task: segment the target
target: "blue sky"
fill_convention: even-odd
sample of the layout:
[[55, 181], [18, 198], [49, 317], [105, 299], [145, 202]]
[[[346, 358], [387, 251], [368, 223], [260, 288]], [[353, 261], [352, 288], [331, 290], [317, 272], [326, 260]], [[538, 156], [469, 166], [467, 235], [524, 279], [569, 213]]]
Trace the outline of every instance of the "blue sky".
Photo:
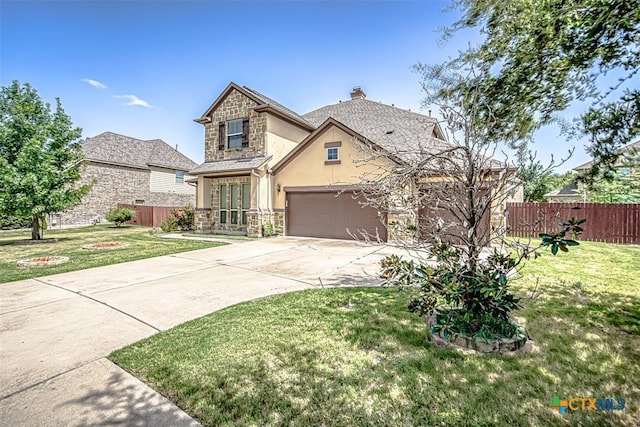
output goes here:
[[[203, 126], [192, 121], [200, 116], [231, 81], [254, 88], [300, 114], [349, 98], [349, 91], [357, 84], [364, 89], [370, 99], [420, 112], [420, 76], [410, 69], [415, 63], [439, 63], [474, 41], [475, 34], [469, 30], [443, 45], [438, 43], [440, 36], [437, 30], [455, 20], [457, 12], [443, 12], [449, 1], [286, 1], [282, 2], [214, 1], [22, 1], [0, 0], [0, 85], [7, 85], [13, 80], [31, 83], [45, 100], [52, 103], [57, 96], [76, 125], [82, 127], [84, 137], [94, 136], [104, 131], [111, 131], [142, 139], [161, 138], [197, 162], [203, 162]], [[540, 132], [536, 148], [544, 161], [553, 150], [560, 156], [570, 147], [554, 128]], [[571, 167], [589, 160], [581, 146], [567, 165]]]

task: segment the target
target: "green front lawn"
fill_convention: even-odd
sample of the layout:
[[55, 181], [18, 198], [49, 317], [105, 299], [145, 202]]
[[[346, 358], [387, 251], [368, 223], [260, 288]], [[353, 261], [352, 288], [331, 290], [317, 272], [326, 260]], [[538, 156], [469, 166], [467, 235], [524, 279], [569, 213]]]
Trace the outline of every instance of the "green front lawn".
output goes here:
[[[640, 247], [592, 243], [586, 243], [559, 257], [545, 256], [529, 263], [522, 277], [513, 283], [523, 298], [523, 309], [517, 313], [536, 342], [534, 353], [522, 356], [481, 356], [468, 351], [437, 348], [426, 342], [425, 321], [407, 311], [408, 292], [378, 288], [350, 288], [304, 291], [257, 300], [234, 306], [179, 326], [113, 353], [110, 358], [169, 398], [205, 425], [340, 425], [415, 425], [477, 425], [568, 426], [573, 425], [636, 426], [640, 415], [640, 271]], [[563, 398], [625, 398], [625, 411], [569, 411], [561, 415], [550, 408], [554, 395]]]
[[[96, 225], [87, 227], [45, 231], [44, 238], [58, 238], [59, 242], [30, 245], [13, 245], [14, 241], [30, 239], [30, 230], [0, 232], [0, 283], [101, 266], [216, 246], [224, 244], [215, 242], [160, 238], [149, 233], [150, 228], [131, 226], [117, 228], [107, 225]], [[18, 260], [44, 256], [67, 256], [71, 260], [64, 264], [42, 267], [17, 267]], [[130, 247], [111, 250], [84, 250], [83, 246], [101, 242], [109, 242], [128, 243]]]

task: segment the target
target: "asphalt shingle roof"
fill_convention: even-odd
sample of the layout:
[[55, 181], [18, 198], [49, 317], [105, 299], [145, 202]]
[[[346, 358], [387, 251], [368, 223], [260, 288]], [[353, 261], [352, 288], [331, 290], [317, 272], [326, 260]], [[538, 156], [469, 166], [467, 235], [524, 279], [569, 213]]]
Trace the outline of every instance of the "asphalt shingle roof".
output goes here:
[[203, 163], [196, 168], [190, 171], [194, 174], [226, 172], [253, 169], [258, 168], [271, 158], [271, 156], [257, 156], [259, 157], [242, 158], [223, 160], [212, 161]]
[[[640, 155], [640, 139], [616, 150], [616, 152], [629, 155], [629, 156], [633, 156]], [[578, 171], [585, 170], [591, 168], [596, 161], [592, 160], [580, 165], [573, 168], [573, 170]], [[624, 156], [621, 160], [620, 164], [624, 164]]]
[[358, 98], [326, 106], [303, 115], [305, 119], [317, 127], [330, 117], [340, 122], [389, 152], [402, 156], [422, 150], [427, 151], [437, 148], [451, 147], [449, 143], [432, 137], [433, 131], [437, 121], [432, 117], [361, 98]]
[[247, 87], [246, 85], [242, 88], [249, 92], [261, 101], [264, 105], [269, 105], [278, 110], [282, 113], [288, 116], [313, 126], [313, 124], [311, 123], [302, 116], [292, 110], [291, 110], [274, 100], [264, 95], [259, 92]]
[[88, 160], [115, 164], [126, 165], [146, 169], [150, 166], [156, 166], [173, 169], [188, 171], [196, 167], [196, 163], [160, 139], [148, 140], [142, 140], [110, 132], [105, 132], [94, 137], [87, 138], [82, 145], [85, 156]]

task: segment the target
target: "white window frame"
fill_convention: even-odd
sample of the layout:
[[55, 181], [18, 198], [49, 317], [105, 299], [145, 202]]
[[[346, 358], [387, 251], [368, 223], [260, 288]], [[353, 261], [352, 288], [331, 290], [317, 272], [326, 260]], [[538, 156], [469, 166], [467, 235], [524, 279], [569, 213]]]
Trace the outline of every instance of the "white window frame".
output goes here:
[[[339, 147], [330, 147], [328, 148], [327, 149], [327, 156], [326, 160], [329, 161], [336, 161], [340, 160], [339, 157]], [[335, 152], [335, 158], [332, 158], [331, 153], [334, 152]]]
[[[234, 120], [227, 121], [227, 149], [238, 149], [242, 148], [243, 124], [243, 119], [238, 119]], [[235, 124], [239, 123], [239, 132], [231, 133], [231, 127], [232, 123]], [[231, 138], [234, 137], [239, 141], [239, 145], [231, 147]]]
[[178, 184], [184, 184], [184, 171], [178, 170], [176, 170], [175, 173], [175, 183]]

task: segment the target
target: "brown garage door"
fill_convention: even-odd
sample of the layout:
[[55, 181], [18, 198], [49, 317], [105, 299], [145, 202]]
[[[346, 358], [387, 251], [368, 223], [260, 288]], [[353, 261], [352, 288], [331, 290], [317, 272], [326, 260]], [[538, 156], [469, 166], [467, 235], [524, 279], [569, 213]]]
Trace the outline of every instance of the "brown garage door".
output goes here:
[[352, 192], [345, 192], [339, 195], [335, 192], [287, 192], [287, 206], [286, 210], [287, 226], [287, 235], [342, 239], [353, 239], [349, 232], [361, 236], [360, 232], [364, 231], [372, 236], [378, 235], [383, 241], [387, 241], [387, 230], [377, 212], [374, 208], [360, 205]]

